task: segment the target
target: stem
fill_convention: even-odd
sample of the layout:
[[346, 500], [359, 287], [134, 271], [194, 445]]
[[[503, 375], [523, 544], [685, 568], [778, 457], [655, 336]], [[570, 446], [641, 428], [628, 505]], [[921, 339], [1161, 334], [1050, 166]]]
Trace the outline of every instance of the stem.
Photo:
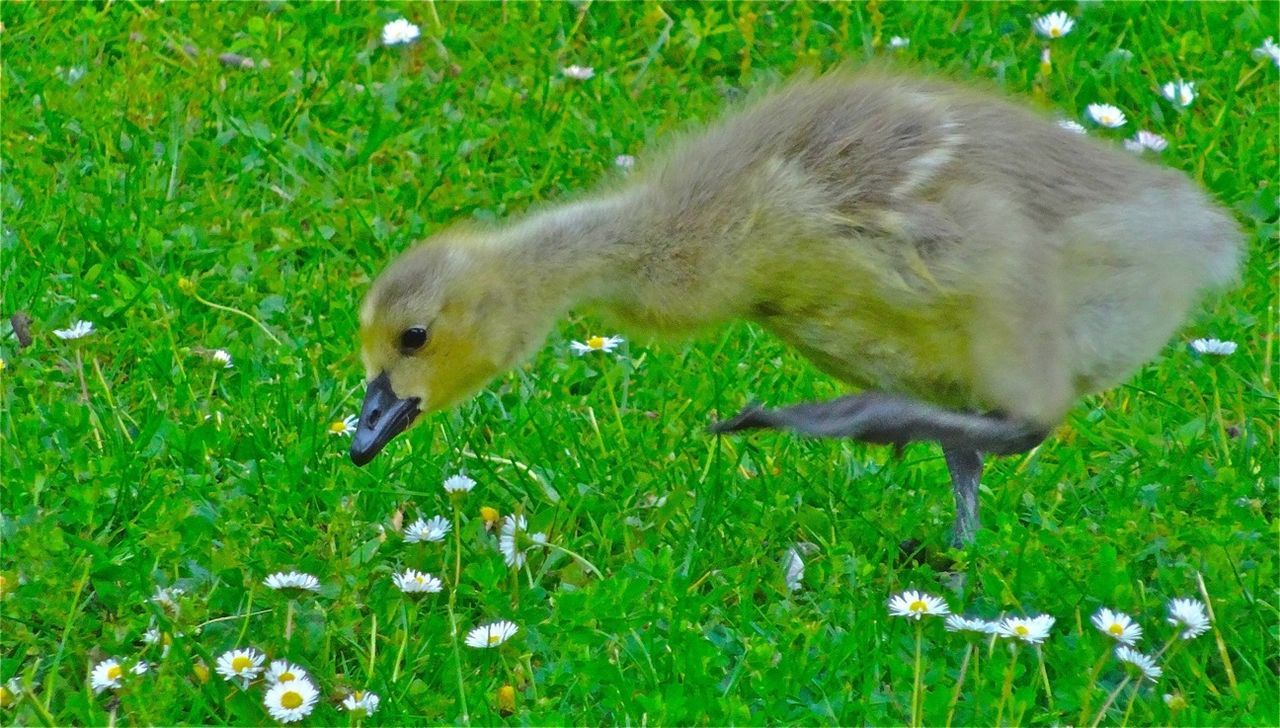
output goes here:
[[402, 601], [401, 605], [402, 623], [402, 633], [399, 646], [393, 667], [393, 674], [391, 680], [393, 684], [398, 681], [402, 660], [407, 648], [408, 634], [409, 630], [407, 609]]
[[1107, 711], [1114, 702], [1120, 692], [1130, 681], [1130, 677], [1126, 676], [1108, 696], [1106, 700], [1091, 724], [1091, 728], [1096, 728], [1104, 718]]
[[1047, 673], [1042, 647], [1036, 644], [1036, 649], [1038, 657], [1040, 675], [1041, 675], [1044, 684], [1049, 710], [1055, 710], [1053, 696]]
[[291, 599], [287, 602], [285, 633], [286, 643], [290, 642], [292, 637], [295, 600]]
[[913, 728], [921, 725], [920, 714], [920, 705], [922, 686], [922, 624], [917, 620], [916, 633], [913, 688], [911, 708], [911, 724]]
[[1141, 683], [1140, 682], [1135, 683], [1129, 700], [1128, 700], [1124, 714], [1121, 721], [1121, 726], [1126, 726], [1140, 688]]
[[1112, 653], [1108, 651], [1102, 654], [1093, 667], [1089, 675], [1089, 680], [1081, 702], [1081, 709], [1076, 724], [1083, 725], [1087, 719], [1094, 689], [1095, 688], [1097, 679]]
[[1018, 647], [1016, 643], [1012, 645], [1010, 658], [1006, 668], [1001, 693], [1000, 701], [997, 708], [996, 727], [1001, 726], [1005, 707], [1011, 695], [1013, 677], [1014, 669], [1016, 665], [1018, 653]]
[[971, 641], [967, 647], [964, 655], [957, 680], [948, 709], [945, 725], [950, 728], [958, 702], [966, 675], [967, 669], [975, 650], [975, 644]]
[[451, 590], [450, 600], [447, 606], [451, 629], [451, 639], [455, 658], [456, 676], [462, 710], [462, 723], [470, 726], [466, 694], [461, 665], [461, 654], [458, 642], [458, 628], [453, 606], [456, 590], [456, 584]]
[[[1240, 697], [1234, 670], [1224, 641], [1218, 628], [1218, 623], [1212, 607], [1212, 602], [1209, 596], [1201, 573], [1197, 571], [1196, 575], [1199, 590], [1202, 595], [1220, 657], [1230, 686], [1233, 694], [1236, 698]], [[1216, 379], [1215, 380], [1215, 397], [1217, 396]]]
[[548, 548], [554, 549], [564, 553], [570, 556], [579, 562], [584, 566], [598, 578], [603, 578], [602, 572], [589, 561], [580, 555], [569, 549], [553, 543], [547, 542], [544, 546]]
[[283, 346], [283, 344], [263, 323], [253, 316], [244, 311], [235, 308], [214, 303], [205, 299], [193, 290], [189, 293], [199, 302], [214, 309], [238, 315], [248, 319], [256, 325], [274, 342], [278, 345]]

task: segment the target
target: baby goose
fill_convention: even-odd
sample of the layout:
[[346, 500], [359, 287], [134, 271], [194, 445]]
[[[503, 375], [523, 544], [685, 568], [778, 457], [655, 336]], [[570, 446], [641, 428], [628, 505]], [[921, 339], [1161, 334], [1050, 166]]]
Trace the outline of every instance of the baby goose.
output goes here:
[[823, 370], [864, 393], [776, 410], [749, 408], [713, 431], [771, 428], [896, 445], [928, 439], [942, 445], [958, 507], [952, 541], [968, 545], [978, 527], [977, 492], [983, 454], [1023, 453], [1043, 440], [1078, 397], [1118, 383], [1166, 343], [1200, 293], [1234, 279], [1243, 242], [1234, 222], [1183, 175], [1070, 131], [1004, 100], [946, 83], [892, 75], [842, 73], [794, 81], [652, 157], [620, 186], [492, 229], [451, 228], [398, 257], [375, 281], [360, 312], [362, 356], [370, 383], [350, 457], [363, 465], [421, 413], [447, 409], [532, 353], [571, 306], [592, 303], [623, 325], [659, 334], [685, 333], [739, 319], [753, 320], [793, 345]]

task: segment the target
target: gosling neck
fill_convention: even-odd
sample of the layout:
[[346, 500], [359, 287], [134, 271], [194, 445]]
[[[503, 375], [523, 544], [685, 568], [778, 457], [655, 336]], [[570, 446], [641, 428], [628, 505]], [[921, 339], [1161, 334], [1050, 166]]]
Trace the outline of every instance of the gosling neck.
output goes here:
[[508, 226], [497, 235], [496, 248], [500, 252], [510, 280], [533, 296], [554, 298], [560, 315], [576, 304], [610, 297], [636, 264], [640, 252], [636, 243], [643, 235], [644, 222], [638, 211], [643, 209], [644, 189], [636, 187], [536, 212]]

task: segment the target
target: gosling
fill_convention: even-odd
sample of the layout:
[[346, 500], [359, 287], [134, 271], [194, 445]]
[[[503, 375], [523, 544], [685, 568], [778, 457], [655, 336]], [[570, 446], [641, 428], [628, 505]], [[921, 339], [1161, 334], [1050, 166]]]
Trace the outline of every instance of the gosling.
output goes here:
[[824, 371], [862, 393], [772, 410], [753, 406], [711, 428], [718, 433], [766, 428], [900, 446], [917, 441], [936, 441], [945, 456], [957, 504], [952, 543], [970, 545], [978, 528], [978, 488], [984, 456], [1022, 453], [1040, 444], [1079, 397], [1117, 384], [1161, 349], [1202, 294], [1234, 280], [1243, 242], [1234, 221], [1181, 174], [1056, 125], [1032, 111], [969, 88], [894, 74], [837, 74], [793, 81], [641, 162], [633, 174], [596, 194], [491, 229], [451, 228], [401, 255], [376, 279], [360, 310], [362, 357], [369, 385], [350, 453], [357, 466], [365, 464], [421, 414], [447, 409], [531, 355], [570, 307], [591, 304], [625, 329], [679, 336], [745, 318], [786, 340]]

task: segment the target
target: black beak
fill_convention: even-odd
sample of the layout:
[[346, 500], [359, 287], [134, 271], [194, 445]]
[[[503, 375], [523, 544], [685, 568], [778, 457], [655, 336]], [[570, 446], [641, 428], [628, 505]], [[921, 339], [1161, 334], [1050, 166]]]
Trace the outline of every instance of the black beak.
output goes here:
[[363, 466], [372, 460], [394, 436], [406, 429], [419, 414], [420, 398], [399, 399], [394, 393], [387, 375], [384, 371], [369, 383], [359, 421], [350, 449], [350, 457], [356, 465]]

